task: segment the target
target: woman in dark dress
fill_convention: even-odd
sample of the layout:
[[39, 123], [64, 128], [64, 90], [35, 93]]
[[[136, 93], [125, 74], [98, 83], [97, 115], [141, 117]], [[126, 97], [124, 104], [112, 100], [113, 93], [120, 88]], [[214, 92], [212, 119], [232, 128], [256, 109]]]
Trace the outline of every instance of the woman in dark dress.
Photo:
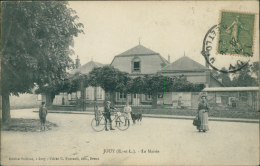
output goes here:
[[206, 96], [204, 95], [202, 96], [201, 97], [201, 102], [199, 103], [198, 110], [198, 116], [201, 122], [201, 125], [199, 126], [197, 126], [197, 128], [199, 131], [200, 133], [201, 131], [206, 132], [208, 129], [209, 131], [208, 123], [208, 119], [209, 105], [206, 100]]

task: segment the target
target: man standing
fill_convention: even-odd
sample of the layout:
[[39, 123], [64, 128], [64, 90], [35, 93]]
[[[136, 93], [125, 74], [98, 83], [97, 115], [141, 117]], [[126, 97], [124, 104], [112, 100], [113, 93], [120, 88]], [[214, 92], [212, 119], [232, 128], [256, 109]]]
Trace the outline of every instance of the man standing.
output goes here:
[[46, 117], [48, 113], [47, 108], [45, 106], [45, 102], [43, 102], [42, 101], [41, 106], [39, 110], [39, 116], [41, 124], [41, 131], [44, 130], [45, 132], [45, 127]]
[[108, 131], [107, 124], [107, 118], [109, 120], [110, 124], [110, 130], [116, 130], [112, 128], [112, 123], [111, 116], [110, 112], [113, 110], [117, 110], [115, 108], [111, 107], [110, 106], [111, 102], [109, 101], [106, 102], [105, 110], [104, 113], [105, 111], [104, 117], [105, 115], [105, 130]]

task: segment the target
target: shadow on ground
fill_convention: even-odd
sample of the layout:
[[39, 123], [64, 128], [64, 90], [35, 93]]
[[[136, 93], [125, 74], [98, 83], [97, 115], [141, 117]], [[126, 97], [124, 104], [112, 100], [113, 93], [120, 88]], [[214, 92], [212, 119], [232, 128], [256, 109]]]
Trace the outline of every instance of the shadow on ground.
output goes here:
[[[12, 131], [29, 132], [38, 132], [40, 128], [40, 120], [38, 119], [29, 119], [17, 118], [13, 118], [6, 124], [2, 126], [2, 131]], [[52, 130], [53, 127], [58, 127], [58, 125], [54, 123], [47, 121], [46, 122], [46, 131], [48, 130]]]

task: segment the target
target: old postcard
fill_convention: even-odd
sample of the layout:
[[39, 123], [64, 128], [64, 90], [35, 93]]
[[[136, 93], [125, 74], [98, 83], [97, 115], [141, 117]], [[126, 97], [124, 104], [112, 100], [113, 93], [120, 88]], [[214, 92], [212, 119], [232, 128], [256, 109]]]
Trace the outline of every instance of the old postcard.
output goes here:
[[101, 2], [91, 1], [60, 1], [46, 2], [1, 2], [1, 25], [2, 31], [1, 46], [2, 50], [1, 63], [1, 106], [2, 111], [1, 150], [1, 165], [259, 165], [259, 1], [126, 1], [122, 2], [116, 1]]

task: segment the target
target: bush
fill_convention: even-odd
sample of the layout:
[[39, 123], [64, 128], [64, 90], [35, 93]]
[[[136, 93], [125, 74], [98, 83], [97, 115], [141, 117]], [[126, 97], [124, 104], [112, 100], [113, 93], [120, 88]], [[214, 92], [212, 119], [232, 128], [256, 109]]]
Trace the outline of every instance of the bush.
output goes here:
[[[132, 108], [133, 112], [135, 113], [150, 114], [169, 115], [188, 116], [196, 116], [197, 114], [197, 109], [185, 109], [167, 108], [162, 108], [154, 109], [150, 108], [146, 109], [138, 108]], [[224, 110], [211, 109], [209, 112], [209, 117], [213, 117], [230, 118], [238, 118], [255, 119], [259, 119], [259, 112], [256, 111], [240, 110], [239, 111], [230, 109]]]

